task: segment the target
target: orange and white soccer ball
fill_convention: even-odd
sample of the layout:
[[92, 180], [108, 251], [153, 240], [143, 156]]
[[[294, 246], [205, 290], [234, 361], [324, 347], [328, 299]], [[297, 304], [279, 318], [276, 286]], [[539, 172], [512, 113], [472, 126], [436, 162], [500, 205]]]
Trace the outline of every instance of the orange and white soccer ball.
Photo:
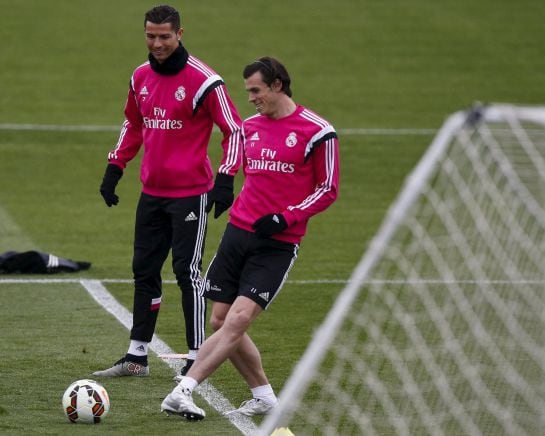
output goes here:
[[108, 393], [102, 385], [93, 380], [85, 379], [74, 381], [66, 390], [62, 398], [62, 404], [64, 412], [68, 419], [73, 423], [82, 423], [93, 424], [100, 423], [104, 417], [108, 414], [110, 407], [110, 403]]

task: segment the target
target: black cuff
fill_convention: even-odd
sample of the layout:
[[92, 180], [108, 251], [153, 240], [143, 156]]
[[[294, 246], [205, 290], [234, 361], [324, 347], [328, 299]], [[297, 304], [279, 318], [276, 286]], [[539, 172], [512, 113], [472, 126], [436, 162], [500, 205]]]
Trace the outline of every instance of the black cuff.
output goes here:
[[234, 189], [234, 176], [233, 176], [226, 174], [221, 173], [217, 173], [214, 184], [219, 187], [223, 187], [228, 188], [232, 190]]
[[107, 166], [105, 173], [105, 177], [107, 177], [116, 181], [119, 181], [123, 174], [123, 170], [117, 165], [110, 163]]

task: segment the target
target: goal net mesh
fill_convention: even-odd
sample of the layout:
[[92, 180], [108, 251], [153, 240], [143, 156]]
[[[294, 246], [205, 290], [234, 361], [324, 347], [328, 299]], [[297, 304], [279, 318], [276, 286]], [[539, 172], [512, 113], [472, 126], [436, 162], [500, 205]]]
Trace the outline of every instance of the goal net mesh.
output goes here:
[[287, 427], [297, 435], [311, 434], [420, 435], [536, 435], [545, 433], [545, 108], [492, 105], [451, 115], [407, 181], [366, 252], [281, 393], [279, 407], [261, 424], [261, 434], [270, 434], [274, 428]]

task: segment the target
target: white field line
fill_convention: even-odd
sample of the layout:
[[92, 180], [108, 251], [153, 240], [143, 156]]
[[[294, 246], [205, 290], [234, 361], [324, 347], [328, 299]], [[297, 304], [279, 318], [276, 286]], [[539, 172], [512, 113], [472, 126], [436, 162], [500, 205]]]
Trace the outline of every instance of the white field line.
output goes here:
[[[13, 278], [0, 278], [0, 284], [5, 283], [42, 283], [46, 284], [51, 283], [79, 283], [83, 280], [87, 280], [87, 279], [78, 277], [68, 278], [26, 278], [17, 277]], [[291, 284], [303, 285], [324, 284], [346, 284], [348, 280], [342, 279], [316, 279], [314, 280], [287, 280], [286, 283]], [[130, 279], [94, 279], [102, 283], [123, 283], [132, 284], [134, 280]], [[162, 283], [167, 284], [176, 284], [176, 280], [163, 280]]]
[[[377, 285], [392, 285], [396, 286], [409, 285], [433, 285], [437, 284], [444, 285], [454, 284], [463, 285], [480, 285], [484, 284], [489, 285], [545, 285], [545, 281], [541, 280], [524, 279], [518, 280], [465, 280], [420, 279], [416, 280], [370, 280], [362, 283], [362, 286]], [[12, 278], [0, 278], [0, 284], [8, 284], [25, 283], [30, 284], [79, 283], [90, 280], [83, 278], [27, 278], [16, 277]], [[314, 280], [287, 280], [286, 284], [301, 285], [340, 284], [348, 284], [348, 279], [316, 279]], [[122, 283], [131, 284], [134, 282], [129, 279], [92, 279], [101, 283]], [[163, 283], [176, 284], [176, 280], [163, 280]]]
[[[13, 279], [2, 280], [0, 283], [80, 283], [98, 304], [110, 313], [129, 330], [132, 325], [132, 314], [111, 295], [99, 280], [92, 280], [80, 278], [71, 279], [43, 279], [39, 280], [25, 279], [11, 280]], [[36, 249], [35, 244], [19, 227], [4, 208], [0, 204], [0, 233], [7, 239], [3, 242], [16, 242], [11, 248], [19, 251]], [[214, 408], [220, 413], [231, 410], [235, 407], [213, 386], [206, 380], [195, 391]], [[255, 434], [258, 429], [251, 419], [242, 415], [233, 414], [227, 417], [232, 424], [245, 435]], [[174, 352], [166, 343], [154, 335], [149, 348], [157, 354], [173, 354]], [[176, 363], [171, 361], [165, 361], [171, 368], [178, 369]]]
[[121, 125], [117, 126], [109, 125], [65, 125], [43, 124], [27, 124], [5, 123], [0, 123], [0, 130], [29, 131], [50, 131], [61, 132], [65, 131], [86, 132], [97, 132], [120, 131]]
[[[64, 132], [68, 131], [75, 132], [120, 132], [121, 125], [116, 126], [112, 125], [67, 125], [45, 124], [28, 124], [6, 123], [0, 123], [0, 130], [29, 131], [47, 131]], [[341, 135], [364, 135], [368, 136], [399, 135], [406, 135], [429, 136], [436, 134], [436, 129], [416, 128], [340, 128], [336, 130]], [[213, 131], [220, 132], [216, 127]]]
[[[93, 280], [81, 279], [80, 283], [97, 303], [116, 318], [120, 323], [130, 330], [132, 325], [132, 314], [112, 296], [99, 280]], [[221, 413], [234, 409], [233, 405], [213, 386], [207, 381], [205, 381], [197, 387], [196, 392], [216, 410]], [[227, 417], [235, 427], [237, 427], [243, 434], [248, 435], [255, 434], [257, 428], [252, 420], [242, 415], [231, 415]], [[174, 354], [175, 352], [163, 341], [158, 336], [154, 334], [149, 347], [155, 354]], [[178, 366], [171, 361], [165, 361], [172, 369], [177, 370]]]

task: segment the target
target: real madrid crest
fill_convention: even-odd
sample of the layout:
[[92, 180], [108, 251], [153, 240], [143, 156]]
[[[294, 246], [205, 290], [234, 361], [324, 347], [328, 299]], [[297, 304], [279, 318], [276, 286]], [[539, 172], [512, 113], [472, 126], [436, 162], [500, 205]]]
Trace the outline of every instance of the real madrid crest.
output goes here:
[[285, 141], [286, 146], [290, 147], [290, 148], [295, 146], [297, 143], [297, 136], [295, 132], [290, 132], [287, 137]]
[[185, 98], [186, 94], [185, 88], [182, 86], [181, 86], [176, 90], [175, 95], [176, 100], [181, 101]]

